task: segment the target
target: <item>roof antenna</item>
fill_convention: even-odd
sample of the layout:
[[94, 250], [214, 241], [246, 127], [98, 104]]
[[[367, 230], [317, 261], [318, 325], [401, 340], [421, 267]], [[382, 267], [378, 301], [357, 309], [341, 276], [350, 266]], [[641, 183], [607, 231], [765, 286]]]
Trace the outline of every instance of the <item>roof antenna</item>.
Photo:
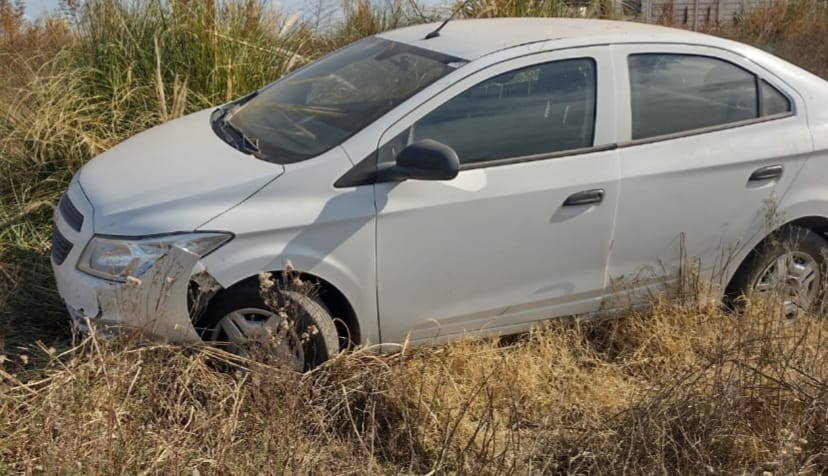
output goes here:
[[426, 35], [425, 40], [429, 40], [440, 36], [440, 32], [459, 12], [469, 4], [473, 0], [467, 0], [464, 2], [452, 12], [451, 16], [448, 17], [438, 28]]

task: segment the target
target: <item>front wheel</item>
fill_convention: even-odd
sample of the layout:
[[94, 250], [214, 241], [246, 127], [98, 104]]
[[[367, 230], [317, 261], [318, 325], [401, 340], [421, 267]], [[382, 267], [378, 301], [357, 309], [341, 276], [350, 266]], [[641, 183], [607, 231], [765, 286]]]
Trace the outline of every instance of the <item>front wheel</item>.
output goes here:
[[782, 307], [785, 318], [795, 319], [818, 308], [822, 298], [825, 282], [825, 258], [823, 254], [828, 246], [828, 242], [817, 234], [805, 228], [790, 226], [783, 229], [776, 235], [771, 237], [749, 256], [737, 272], [730, 287], [729, 297], [737, 299], [744, 296], [767, 296], [782, 299]]
[[339, 348], [335, 324], [329, 312], [310, 297], [294, 291], [279, 291], [279, 306], [265, 302], [258, 287], [250, 285], [228, 290], [216, 297], [196, 326], [203, 340], [216, 345], [241, 356], [272, 359], [285, 364], [297, 371], [306, 371], [337, 355]]

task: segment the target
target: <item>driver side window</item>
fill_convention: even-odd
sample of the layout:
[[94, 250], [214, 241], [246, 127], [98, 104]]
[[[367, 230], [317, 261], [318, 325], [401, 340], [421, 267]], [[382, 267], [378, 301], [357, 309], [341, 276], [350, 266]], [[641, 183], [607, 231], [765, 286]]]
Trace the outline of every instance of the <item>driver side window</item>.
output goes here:
[[594, 59], [582, 58], [548, 63], [515, 70], [484, 81], [447, 102], [423, 118], [408, 131], [407, 143], [431, 139], [447, 144], [456, 151], [462, 164], [473, 164], [502, 159], [546, 154], [591, 147], [594, 139], [596, 98], [596, 69]]

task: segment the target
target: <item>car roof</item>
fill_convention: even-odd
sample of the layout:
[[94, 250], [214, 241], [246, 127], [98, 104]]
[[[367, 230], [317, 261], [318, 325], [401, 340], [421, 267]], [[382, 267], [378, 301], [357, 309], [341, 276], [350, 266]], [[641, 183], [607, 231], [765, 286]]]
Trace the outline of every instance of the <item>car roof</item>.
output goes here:
[[376, 36], [389, 40], [408, 44], [468, 60], [473, 60], [494, 52], [521, 45], [550, 40], [572, 40], [568, 42], [583, 45], [628, 42], [702, 43], [714, 44], [717, 38], [685, 30], [634, 22], [569, 18], [494, 18], [492, 19], [452, 20], [442, 29], [439, 37], [426, 40], [426, 35], [436, 29], [441, 23], [422, 24], [382, 33]]

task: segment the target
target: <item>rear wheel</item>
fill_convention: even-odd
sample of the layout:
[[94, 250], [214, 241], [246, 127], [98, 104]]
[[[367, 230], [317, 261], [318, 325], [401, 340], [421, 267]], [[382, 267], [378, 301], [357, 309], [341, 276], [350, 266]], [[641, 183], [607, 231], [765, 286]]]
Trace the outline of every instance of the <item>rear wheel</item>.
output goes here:
[[771, 237], [756, 250], [750, 256], [737, 272], [730, 287], [729, 297], [738, 299], [743, 296], [765, 296], [781, 299], [784, 316], [788, 319], [795, 319], [810, 311], [817, 309], [822, 299], [825, 282], [825, 258], [823, 254], [828, 246], [828, 242], [815, 233], [805, 228], [790, 226], [781, 230], [778, 235]]
[[332, 317], [324, 307], [306, 295], [293, 291], [278, 291], [278, 305], [269, 306], [261, 295], [258, 286], [246, 285], [218, 294], [196, 326], [205, 341], [222, 347], [230, 352], [249, 357], [271, 359], [287, 365], [297, 371], [306, 371], [337, 355], [339, 348], [337, 331]]

